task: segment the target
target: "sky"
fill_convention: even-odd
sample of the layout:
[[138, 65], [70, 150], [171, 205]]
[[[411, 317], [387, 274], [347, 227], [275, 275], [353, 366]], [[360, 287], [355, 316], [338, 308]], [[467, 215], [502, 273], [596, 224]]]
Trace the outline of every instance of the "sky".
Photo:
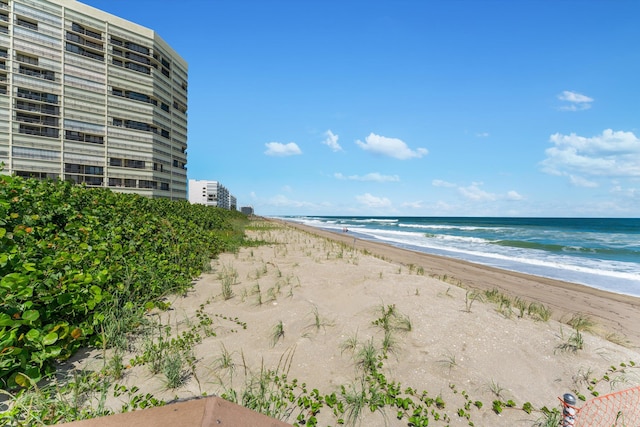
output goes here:
[[179, 0], [82, 0], [87, 4], [154, 30], [189, 63], [188, 138], [188, 179], [220, 181], [237, 199], [238, 206], [252, 206], [257, 215], [430, 216], [640, 217], [640, 200], [640, 0]]

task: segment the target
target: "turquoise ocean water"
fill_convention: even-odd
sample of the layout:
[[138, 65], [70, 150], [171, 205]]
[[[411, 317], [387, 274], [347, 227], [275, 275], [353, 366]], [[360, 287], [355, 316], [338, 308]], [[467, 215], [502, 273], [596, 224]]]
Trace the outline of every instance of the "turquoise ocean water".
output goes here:
[[340, 232], [346, 227], [354, 237], [383, 242], [395, 246], [519, 272], [577, 283], [613, 292], [640, 297], [640, 219], [598, 218], [542, 218], [402, 217], [368, 217], [288, 216], [280, 219], [298, 222], [315, 227]]

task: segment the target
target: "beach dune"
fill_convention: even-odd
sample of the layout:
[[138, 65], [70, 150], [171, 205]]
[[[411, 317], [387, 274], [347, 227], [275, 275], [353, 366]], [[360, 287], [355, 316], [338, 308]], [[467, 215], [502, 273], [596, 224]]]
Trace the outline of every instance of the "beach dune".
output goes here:
[[[363, 350], [369, 349], [383, 355], [380, 371], [388, 381], [422, 395], [441, 399], [443, 407], [435, 410], [449, 421], [430, 419], [430, 425], [520, 426], [532, 426], [542, 415], [539, 408], [558, 408], [558, 397], [571, 390], [590, 398], [592, 390], [601, 394], [640, 384], [640, 372], [628, 362], [640, 362], [640, 344], [638, 299], [605, 293], [581, 286], [488, 268], [354, 239], [347, 233], [333, 233], [276, 220], [254, 222], [246, 234], [262, 244], [241, 249], [237, 254], [224, 254], [212, 262], [213, 272], [202, 275], [191, 292], [171, 298], [171, 311], [153, 314], [178, 332], [206, 317], [212, 320], [214, 333], [195, 346], [196, 375], [177, 389], [169, 389], [159, 375], [151, 375], [145, 365], [130, 368], [122, 381], [165, 400], [236, 392], [238, 396], [263, 373], [271, 369], [324, 394], [336, 393], [339, 398], [362, 391]], [[551, 319], [545, 321], [511, 307], [489, 301], [481, 291], [494, 289], [506, 296], [543, 304], [554, 310]], [[366, 407], [355, 421], [365, 426], [407, 426], [407, 418], [398, 421], [395, 408], [372, 410]], [[574, 330], [564, 322], [578, 312], [593, 320], [593, 333], [583, 331], [583, 348], [572, 351], [567, 344]], [[319, 425], [337, 425], [331, 410], [325, 407], [318, 414]], [[611, 366], [626, 366], [592, 388], [589, 381], [602, 378]], [[514, 402], [515, 408], [505, 408], [499, 416], [491, 407], [494, 401]], [[392, 326], [385, 329], [384, 322], [394, 317]], [[521, 408], [528, 404], [534, 409], [529, 413]], [[292, 424], [295, 418], [283, 419]]]

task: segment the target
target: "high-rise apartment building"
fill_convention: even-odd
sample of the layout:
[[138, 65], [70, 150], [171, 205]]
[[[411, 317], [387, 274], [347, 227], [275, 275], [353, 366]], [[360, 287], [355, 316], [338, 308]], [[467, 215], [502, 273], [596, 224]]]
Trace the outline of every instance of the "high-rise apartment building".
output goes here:
[[237, 210], [237, 202], [235, 196], [231, 195], [228, 189], [219, 182], [217, 181], [199, 180], [189, 179], [189, 195], [188, 199], [191, 204], [201, 204], [223, 208], [229, 210]]
[[69, 180], [95, 187], [107, 187], [117, 191], [183, 200], [187, 198], [186, 152], [187, 142], [187, 63], [152, 30], [73, 0], [0, 0], [0, 162], [5, 163], [3, 172], [23, 176]]

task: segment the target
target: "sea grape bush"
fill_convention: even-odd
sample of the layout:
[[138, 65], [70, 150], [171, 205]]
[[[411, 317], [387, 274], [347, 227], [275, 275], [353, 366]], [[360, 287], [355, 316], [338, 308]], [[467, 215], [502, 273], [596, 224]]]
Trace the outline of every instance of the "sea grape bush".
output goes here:
[[216, 254], [236, 249], [243, 241], [243, 227], [246, 217], [240, 213], [188, 203], [116, 193], [106, 189], [90, 189], [59, 181], [43, 181], [0, 175], [0, 387], [10, 389], [36, 381], [52, 371], [54, 361], [68, 359], [79, 347], [98, 343], [101, 326], [107, 312], [113, 312], [114, 304], [151, 308], [165, 294], [186, 290]]

